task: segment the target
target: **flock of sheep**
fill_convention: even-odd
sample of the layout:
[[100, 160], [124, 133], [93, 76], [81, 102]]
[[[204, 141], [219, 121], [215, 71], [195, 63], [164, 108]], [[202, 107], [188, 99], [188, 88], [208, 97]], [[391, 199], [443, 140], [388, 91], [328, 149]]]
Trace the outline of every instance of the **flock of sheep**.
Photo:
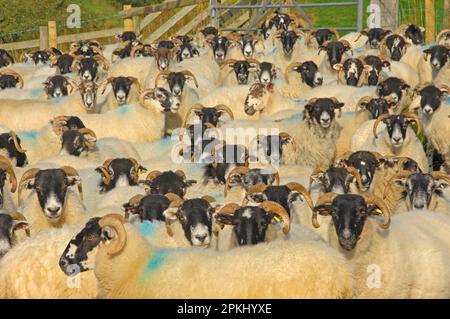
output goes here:
[[0, 47], [0, 298], [450, 298], [450, 213], [448, 199], [450, 163], [450, 29], [440, 32], [435, 43], [424, 44], [422, 27], [411, 24], [392, 30], [373, 28], [340, 36], [335, 29], [300, 30], [295, 16], [277, 11], [262, 23], [258, 34], [223, 34], [213, 27], [206, 27], [193, 36], [181, 35], [147, 44], [131, 31], [118, 36], [118, 44], [102, 46], [97, 40], [73, 42], [68, 53], [54, 48], [26, 53], [20, 63]]

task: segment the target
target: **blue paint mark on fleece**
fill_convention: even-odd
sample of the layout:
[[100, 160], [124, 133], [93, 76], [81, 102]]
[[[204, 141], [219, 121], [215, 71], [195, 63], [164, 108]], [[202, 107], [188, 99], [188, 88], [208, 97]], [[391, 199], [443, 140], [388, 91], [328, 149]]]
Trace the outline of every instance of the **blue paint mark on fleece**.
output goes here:
[[38, 131], [34, 130], [30, 130], [32, 131], [24, 131], [19, 133], [19, 137], [26, 139], [27, 139], [31, 140], [36, 141], [38, 136]]
[[42, 91], [43, 93], [43, 89], [39, 87], [37, 88], [32, 89], [30, 93], [32, 97], [37, 97]]
[[140, 282], [143, 283], [156, 271], [161, 268], [163, 264], [165, 264], [170, 253], [170, 249], [166, 249], [162, 248], [161, 249], [157, 249], [153, 251], [151, 257], [147, 263], [140, 277]]
[[145, 237], [151, 236], [155, 232], [155, 228], [156, 228], [155, 224], [149, 221], [146, 220], [144, 221], [138, 225], [138, 229], [141, 234]]
[[448, 96], [447, 99], [447, 104], [449, 104], [450, 106], [450, 96]]
[[123, 105], [116, 109], [117, 113], [122, 114], [122, 115], [125, 114], [129, 112], [131, 108], [131, 105], [128, 104], [124, 105]]

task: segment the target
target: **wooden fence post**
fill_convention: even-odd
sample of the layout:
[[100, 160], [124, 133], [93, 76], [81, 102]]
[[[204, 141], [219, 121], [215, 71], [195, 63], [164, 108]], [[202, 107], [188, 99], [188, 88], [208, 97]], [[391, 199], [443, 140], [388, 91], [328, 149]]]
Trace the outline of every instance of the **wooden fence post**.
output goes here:
[[41, 26], [39, 27], [40, 35], [40, 50], [44, 50], [48, 48], [49, 41], [48, 32], [48, 26]]
[[133, 16], [132, 19], [132, 21], [134, 29], [133, 31], [134, 31], [136, 35], [138, 35], [140, 34], [140, 30], [141, 18], [140, 16]]
[[446, 29], [450, 28], [450, 0], [444, 0], [444, 11], [445, 19], [444, 28], [442, 29]]
[[435, 41], [435, 1], [433, 0], [426, 0], [425, 3], [425, 38], [427, 43]]
[[48, 21], [48, 46], [51, 47], [57, 48], [57, 36], [56, 21]]
[[[124, 32], [129, 31], [135, 31], [133, 24], [133, 19], [131, 18], [125, 18], [124, 21]], [[123, 5], [123, 10], [128, 10], [132, 8], [132, 6], [130, 5]]]

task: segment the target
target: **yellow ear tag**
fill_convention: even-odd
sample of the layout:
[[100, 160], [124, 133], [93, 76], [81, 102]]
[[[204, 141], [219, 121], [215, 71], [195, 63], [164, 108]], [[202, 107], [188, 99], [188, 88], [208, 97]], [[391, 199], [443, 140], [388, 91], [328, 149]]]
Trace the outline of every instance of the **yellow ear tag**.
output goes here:
[[142, 174], [142, 169], [140, 168], [139, 167], [137, 172], [138, 176]]
[[273, 218], [277, 223], [281, 223], [281, 219], [277, 216], [274, 216]]
[[383, 215], [383, 212], [378, 208], [377, 207], [374, 211], [379, 215]]

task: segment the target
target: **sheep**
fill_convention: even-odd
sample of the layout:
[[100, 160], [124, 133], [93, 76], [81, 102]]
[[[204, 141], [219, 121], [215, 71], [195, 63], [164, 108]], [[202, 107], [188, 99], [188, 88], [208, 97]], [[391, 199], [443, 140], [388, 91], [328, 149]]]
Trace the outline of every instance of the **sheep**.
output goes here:
[[[37, 168], [32, 168], [26, 171], [22, 176], [19, 184], [18, 197], [19, 205], [24, 215], [32, 225], [31, 230], [33, 235], [49, 228], [59, 228], [66, 224], [76, 224], [83, 220], [85, 209], [82, 202], [82, 191], [81, 180], [78, 173], [74, 168], [68, 166], [64, 166], [58, 169], [49, 169], [41, 170]], [[25, 188], [32, 191], [22, 204], [22, 192]], [[78, 195], [68, 187], [78, 185]]]
[[1, 71], [0, 69], [0, 90], [3, 90], [7, 88], [16, 88], [18, 85], [21, 90], [23, 88], [24, 84], [23, 77], [22, 79], [21, 75], [13, 70], [6, 69], [2, 69]]
[[29, 225], [25, 217], [21, 214], [17, 212], [13, 212], [9, 213], [3, 210], [0, 210], [0, 260], [15, 246], [20, 242], [20, 238], [15, 232], [19, 230], [24, 230], [27, 236], [30, 236], [29, 229]]
[[[420, 121], [415, 114], [410, 113], [403, 115], [395, 115], [385, 114], [378, 117], [374, 122], [372, 128], [372, 132], [368, 134], [359, 134], [360, 131], [370, 127], [373, 121], [366, 121], [355, 133], [352, 139], [351, 150], [356, 151], [360, 150], [373, 151], [386, 155], [409, 157], [415, 160], [423, 171], [428, 171], [428, 161], [422, 145], [420, 141], [409, 126], [413, 122], [417, 122], [419, 135], [421, 131], [421, 126]], [[380, 122], [384, 122], [382, 128], [378, 128]], [[378, 134], [382, 135], [379, 138]]]
[[322, 60], [319, 66], [319, 70], [324, 77], [334, 77], [336, 73], [333, 67], [335, 64], [340, 63], [344, 60], [347, 55], [348, 58], [348, 51], [353, 53], [352, 48], [350, 42], [343, 40], [342, 41], [338, 40], [339, 41], [325, 41], [319, 48], [318, 54], [325, 50], [327, 58]]
[[126, 104], [135, 103], [139, 101], [139, 97], [142, 90], [138, 79], [134, 77], [130, 76], [121, 76], [117, 77], [108, 77], [105, 82], [101, 85], [102, 89], [101, 94], [104, 94], [108, 85], [111, 85], [111, 90], [108, 95], [105, 101], [101, 107], [101, 111], [98, 113], [104, 113], [110, 110], [113, 110]]
[[222, 122], [225, 117], [222, 116], [227, 113], [229, 120], [234, 120], [234, 115], [230, 108], [225, 105], [221, 104], [217, 105], [213, 107], [206, 107], [200, 104], [194, 104], [185, 114], [181, 127], [185, 128], [194, 113], [199, 119], [201, 123], [205, 125], [209, 124], [216, 128], [221, 120]]
[[338, 71], [337, 77], [339, 83], [343, 84], [360, 87], [367, 82], [369, 72], [372, 71], [372, 66], [365, 64], [365, 61], [357, 58], [350, 58], [345, 60], [342, 64], [340, 63], [333, 65], [333, 69]]
[[[450, 260], [450, 242], [448, 234], [450, 230], [450, 217], [443, 214], [435, 214], [413, 211], [391, 217], [388, 209], [380, 198], [370, 194], [361, 195], [326, 193], [316, 204], [313, 212], [326, 216], [331, 216], [329, 231], [330, 235], [330, 244], [341, 252], [344, 257], [353, 264], [355, 273], [356, 287], [356, 298], [448, 298], [450, 294], [450, 273], [448, 272]], [[377, 229], [373, 217], [377, 219], [382, 213], [382, 221], [376, 221], [381, 229]], [[368, 278], [368, 272], [373, 273]]]
[[450, 52], [450, 48], [442, 45], [436, 45], [424, 50], [423, 51], [422, 57], [418, 62], [417, 68], [420, 79], [420, 83], [434, 82], [438, 79], [442, 78], [443, 79], [447, 78], [447, 82], [448, 81], [450, 73], [448, 69], [450, 66], [450, 60], [449, 56]]
[[[392, 181], [403, 188], [402, 194], [405, 201], [406, 211], [415, 210], [427, 210], [435, 212], [442, 212], [450, 215], [450, 211], [445, 197], [444, 196], [444, 190], [450, 185], [450, 178], [447, 174], [438, 171], [434, 171], [429, 174], [417, 173], [412, 173], [409, 171], [403, 171]], [[395, 212], [401, 211], [397, 206]], [[385, 192], [390, 191], [388, 187]]]
[[291, 30], [287, 31], [283, 30], [279, 30], [274, 34], [274, 39], [278, 39], [273, 42], [274, 50], [272, 54], [266, 54], [266, 60], [284, 69], [288, 65], [295, 61], [301, 60], [300, 50], [294, 49], [296, 44], [298, 40], [305, 37], [305, 35], [302, 31], [298, 30]]
[[[180, 106], [177, 113], [168, 114], [166, 121], [166, 128], [169, 133], [175, 129], [181, 127], [183, 119], [184, 119], [192, 105], [193, 105], [198, 101], [199, 97], [198, 93], [192, 88], [185, 86], [188, 80], [192, 80], [196, 88], [200, 87], [194, 74], [187, 70], [182, 70], [178, 72], [163, 71], [159, 73], [155, 80], [155, 87], [160, 86], [161, 79], [165, 80], [170, 91], [173, 94], [180, 99]], [[209, 85], [205, 83], [202, 85]]]
[[445, 45], [449, 46], [450, 44], [450, 29], [447, 29], [443, 30], [437, 35], [436, 40], [436, 44], [439, 45]]
[[[4, 210], [8, 212], [16, 212], [16, 206], [14, 201], [11, 195], [16, 192], [17, 186], [17, 179], [11, 162], [5, 157], [0, 155], [0, 209]], [[7, 183], [7, 178], [9, 179], [9, 183], [11, 187], [10, 189]]]
[[66, 225], [61, 228], [51, 228], [17, 244], [0, 261], [0, 298], [8, 298], [12, 299], [23, 298], [39, 299], [43, 298], [48, 299], [56, 299], [81, 298], [91, 299], [97, 297], [97, 282], [95, 276], [92, 272], [80, 273], [78, 277], [68, 278], [59, 270], [58, 264], [61, 253], [71, 238], [80, 231], [81, 225]]
[[450, 114], [450, 106], [444, 104], [443, 100], [448, 96], [450, 89], [448, 85], [442, 84], [440, 85], [427, 85], [416, 87], [416, 91], [420, 97], [420, 105], [419, 118], [423, 126], [425, 134], [433, 147], [435, 149], [442, 155], [445, 162], [447, 171], [450, 171], [450, 149], [448, 137], [450, 133], [449, 130], [448, 121]]
[[22, 167], [28, 164], [28, 159], [26, 154], [26, 150], [23, 149], [21, 145], [22, 143], [21, 139], [18, 137], [14, 131], [7, 131], [2, 134], [0, 130], [0, 154], [9, 160], [14, 167]]
[[356, 43], [362, 36], [366, 47], [369, 46], [368, 47], [365, 51], [366, 53], [368, 49], [374, 50], [378, 50], [381, 42], [383, 38], [392, 33], [393, 33], [393, 31], [389, 29], [378, 28], [374, 27], [376, 28], [367, 28], [361, 31], [360, 32], [360, 36], [358, 36], [355, 40]]
[[146, 90], [140, 95], [140, 104], [132, 104], [123, 106], [115, 110], [112, 110], [102, 114], [88, 114], [79, 116], [83, 123], [93, 131], [96, 132], [97, 138], [113, 137], [133, 142], [150, 142], [161, 138], [164, 134], [166, 129], [165, 125], [166, 113], [169, 112], [175, 113], [180, 105], [179, 99], [162, 87]]
[[[275, 298], [285, 297], [322, 298], [352, 298], [352, 273], [346, 262], [323, 243], [315, 240], [297, 241], [259, 245], [223, 253], [211, 251], [154, 249], [134, 226], [123, 224], [122, 216], [110, 215], [102, 218], [98, 223], [102, 228], [103, 240], [111, 245], [99, 244], [94, 269], [99, 285], [99, 296], [110, 298], [212, 298]], [[221, 276], [212, 281], [205, 281], [204, 276], [219, 265], [221, 269], [233, 269], [233, 280], [228, 276]], [[280, 282], [280, 272], [277, 266], [283, 264], [284, 259], [289, 259], [291, 267], [288, 272], [281, 272], [287, 279]], [[315, 267], [309, 267], [312, 261], [321, 265], [319, 274]], [[113, 261], [115, 269], [125, 270], [114, 274], [110, 270]], [[179, 274], [190, 273], [187, 277], [172, 274], [172, 270]], [[268, 260], [275, 260], [277, 265], [268, 262]], [[195, 263], [195, 272], [191, 270]], [[128, 272], [133, 270], [133, 276]], [[137, 285], [137, 279], [142, 283]], [[174, 284], [179, 288], [174, 290]], [[134, 264], [130, 269], [129, 263]], [[239, 272], [234, 271], [239, 268]]]
[[[0, 125], [4, 125], [16, 131], [28, 131], [42, 128], [50, 118], [60, 115], [71, 114], [86, 114], [91, 107], [95, 104], [95, 98], [92, 96], [95, 92], [97, 88], [94, 83], [94, 89], [83, 82], [78, 85], [80, 96], [76, 94], [66, 97], [61, 97], [50, 102], [46, 101], [30, 100], [22, 100], [8, 99], [2, 100], [2, 106], [0, 109]], [[24, 117], [28, 119], [25, 122]]]

